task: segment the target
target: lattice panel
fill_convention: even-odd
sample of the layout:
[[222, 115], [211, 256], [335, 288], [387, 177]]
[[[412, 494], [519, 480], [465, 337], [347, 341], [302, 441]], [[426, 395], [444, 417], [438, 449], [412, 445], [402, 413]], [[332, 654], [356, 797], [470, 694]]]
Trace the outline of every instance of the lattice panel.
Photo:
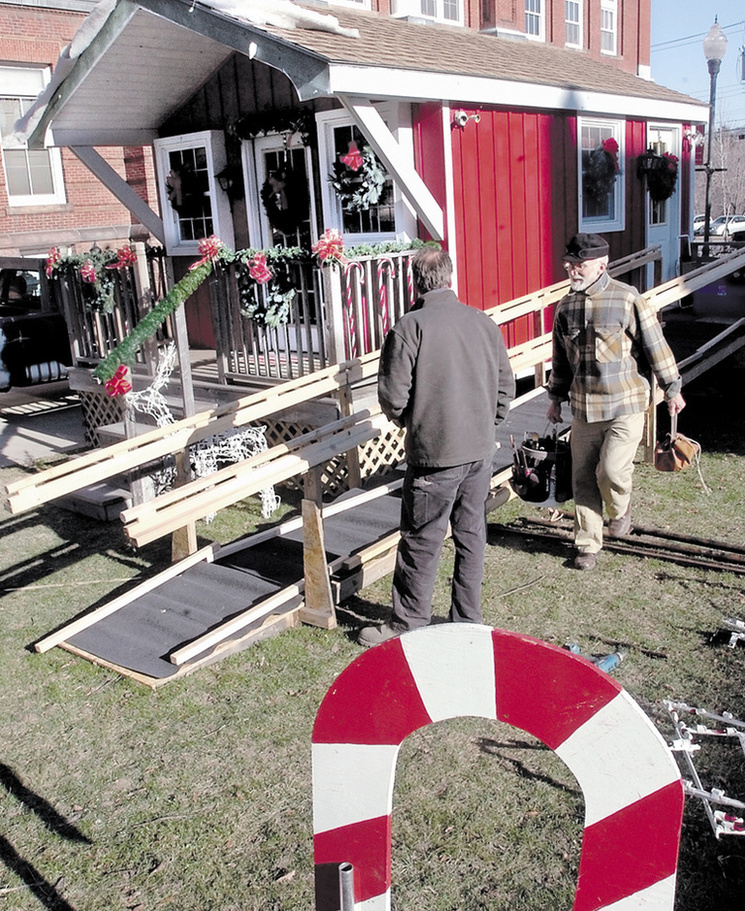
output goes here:
[[359, 456], [361, 477], [365, 479], [376, 476], [383, 476], [392, 472], [405, 457], [404, 445], [405, 431], [392, 425], [390, 431], [370, 441], [364, 446], [359, 448]]
[[79, 390], [79, 394], [82, 407], [85, 439], [91, 445], [95, 447], [99, 446], [99, 441], [97, 433], [98, 428], [106, 425], [118, 423], [124, 421], [124, 409], [120, 398], [110, 396], [105, 392]]
[[[403, 431], [393, 427], [391, 432], [377, 439], [370, 441], [365, 447], [358, 447], [361, 474], [362, 478], [385, 475], [394, 469], [403, 458]], [[342, 454], [331, 460], [323, 466], [321, 474], [322, 489], [324, 497], [334, 497], [349, 489], [348, 472], [346, 457]], [[299, 422], [284, 422], [268, 419], [263, 422], [267, 427], [266, 435], [267, 442], [270, 447], [293, 439], [316, 428]], [[299, 478], [293, 478], [283, 483], [290, 489], [301, 490], [303, 485]]]

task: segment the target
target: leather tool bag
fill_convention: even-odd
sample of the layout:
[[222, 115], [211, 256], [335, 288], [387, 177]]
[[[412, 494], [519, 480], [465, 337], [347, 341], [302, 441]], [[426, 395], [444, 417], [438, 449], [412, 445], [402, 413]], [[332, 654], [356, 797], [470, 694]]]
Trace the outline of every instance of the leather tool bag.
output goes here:
[[668, 472], [684, 470], [695, 462], [701, 451], [701, 447], [699, 443], [677, 432], [677, 414], [671, 417], [671, 430], [664, 440], [657, 442], [654, 453], [654, 462], [656, 470]]

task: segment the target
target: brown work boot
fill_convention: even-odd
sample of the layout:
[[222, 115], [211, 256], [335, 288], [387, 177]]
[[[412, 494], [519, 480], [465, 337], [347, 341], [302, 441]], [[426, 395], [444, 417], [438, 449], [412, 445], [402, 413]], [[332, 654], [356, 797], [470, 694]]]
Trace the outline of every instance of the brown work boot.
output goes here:
[[357, 638], [358, 644], [368, 648], [382, 643], [399, 636], [401, 632], [392, 628], [389, 624], [385, 623], [380, 626], [372, 626], [364, 627], [360, 632]]
[[614, 519], [610, 519], [608, 523], [608, 531], [611, 536], [616, 537], [623, 537], [628, 535], [631, 530], [631, 525], [630, 504], [625, 513], [621, 517]]
[[593, 569], [596, 565], [597, 561], [597, 557], [595, 553], [587, 552], [579, 552], [575, 558], [573, 564], [575, 569], [587, 571]]

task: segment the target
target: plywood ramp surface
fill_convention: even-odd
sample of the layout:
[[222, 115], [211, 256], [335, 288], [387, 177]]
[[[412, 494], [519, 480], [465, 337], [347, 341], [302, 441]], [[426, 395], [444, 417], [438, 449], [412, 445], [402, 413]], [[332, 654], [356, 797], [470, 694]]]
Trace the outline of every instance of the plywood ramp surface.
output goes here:
[[[201, 561], [58, 644], [63, 648], [153, 686], [177, 677], [207, 662], [214, 652], [223, 655], [232, 643], [241, 642], [248, 644], [267, 626], [267, 616], [248, 622], [231, 639], [228, 648], [218, 648], [199, 655], [186, 668], [172, 664], [171, 653], [285, 590], [290, 590], [287, 599], [270, 613], [273, 619], [295, 612], [302, 603], [302, 594], [292, 590], [303, 580], [302, 528], [254, 544], [247, 538], [243, 549], [234, 550], [222, 559], [218, 550], [214, 562]], [[395, 492], [325, 519], [326, 560], [331, 563], [357, 552], [371, 543], [396, 531], [399, 522], [400, 500]]]

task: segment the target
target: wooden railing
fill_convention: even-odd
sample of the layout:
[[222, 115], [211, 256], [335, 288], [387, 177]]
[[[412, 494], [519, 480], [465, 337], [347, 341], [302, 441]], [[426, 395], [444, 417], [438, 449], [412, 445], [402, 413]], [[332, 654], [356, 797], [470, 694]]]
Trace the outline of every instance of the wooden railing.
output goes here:
[[[295, 294], [290, 304], [289, 320], [275, 328], [264, 325], [242, 314], [235, 263], [220, 269], [210, 284], [219, 381], [224, 383], [257, 380], [290, 380], [379, 349], [386, 332], [411, 307], [414, 297], [409, 264], [413, 251], [356, 257], [343, 265], [332, 263], [320, 268], [311, 260], [291, 264]], [[256, 293], [266, 295], [266, 289], [258, 289]]]

